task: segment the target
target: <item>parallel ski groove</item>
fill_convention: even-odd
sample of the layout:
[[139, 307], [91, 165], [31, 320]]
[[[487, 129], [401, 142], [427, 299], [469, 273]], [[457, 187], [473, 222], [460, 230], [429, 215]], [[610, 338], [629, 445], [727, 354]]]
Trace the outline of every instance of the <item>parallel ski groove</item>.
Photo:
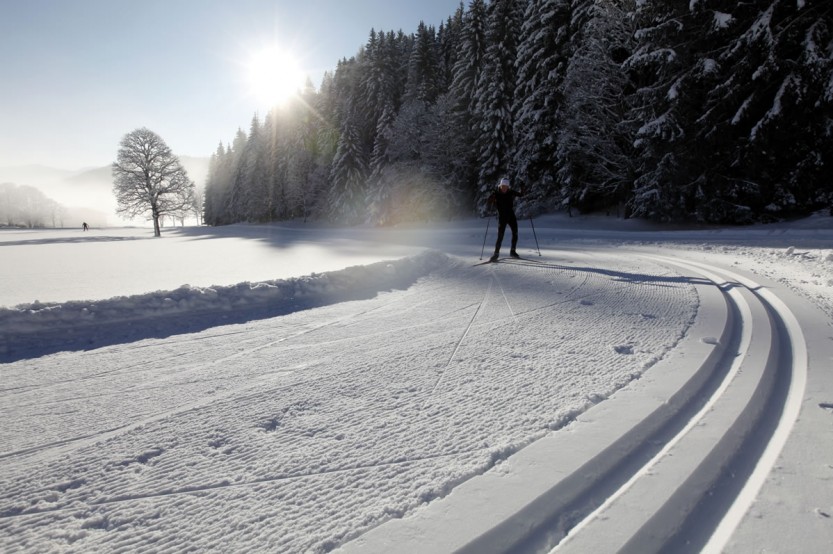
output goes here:
[[[801, 349], [800, 327], [797, 323], [785, 325], [784, 319], [795, 319], [782, 304], [782, 312], [772, 304], [781, 304], [776, 297], [762, 295], [759, 284], [734, 273], [701, 263], [662, 258], [667, 263], [692, 269], [728, 290], [724, 293], [738, 306], [746, 304], [738, 284], [757, 305], [755, 309], [773, 321], [768, 334], [764, 329], [763, 345], [752, 347], [749, 340], [751, 329], [744, 325], [745, 340], [731, 371], [721, 386], [707, 403], [688, 423], [683, 430], [667, 443], [655, 457], [569, 533], [566, 539], [560, 542], [553, 552], [582, 552], [588, 549], [613, 549], [624, 552], [658, 552], [678, 549], [695, 537], [708, 543], [708, 549], [718, 551], [725, 545], [740, 519], [749, 507], [754, 494], [738, 494], [735, 501], [727, 508], [724, 501], [715, 504], [707, 492], [734, 470], [735, 460], [745, 450], [740, 446], [750, 440], [767, 443], [768, 463], [762, 455], [753, 473], [743, 473], [734, 477], [746, 480], [747, 484], [741, 491], [751, 489], [757, 490], [774, 462], [775, 455], [783, 445], [783, 441], [773, 440], [778, 436], [777, 429], [763, 437], [753, 437], [753, 432], [767, 413], [789, 413], [780, 418], [779, 428], [791, 426], [797, 414], [796, 389], [802, 388], [800, 382], [791, 386], [791, 399], [774, 394], [776, 374], [784, 369], [778, 369], [779, 344], [790, 344], [790, 350]], [[656, 481], [657, 477], [651, 475], [655, 467], [663, 465], [676, 446], [691, 440], [688, 434], [708, 418], [713, 419], [709, 427], [727, 425], [715, 446], [692, 471], [691, 476], [677, 484], [678, 489], [655, 512], [647, 511], [648, 518], [635, 529], [628, 527], [622, 538], [615, 540], [601, 536], [593, 524], [598, 517], [613, 517], [627, 508], [629, 491], [646, 478]], [[737, 407], [737, 415], [726, 422], [713, 416], [722, 412], [732, 414]], [[759, 352], [765, 348], [769, 349], [761, 361], [750, 352]], [[745, 308], [746, 316], [741, 319], [748, 324], [753, 322], [749, 308]], [[716, 510], [721, 514], [715, 528], [708, 521], [715, 519]], [[763, 366], [749, 365], [748, 356]], [[795, 336], [786, 336], [784, 329], [791, 330]], [[701, 521], [701, 515], [706, 511], [710, 517]], [[729, 396], [730, 387], [740, 387], [736, 390]], [[799, 355], [797, 365], [807, 358]], [[643, 493], [629, 502], [638, 502]], [[797, 371], [787, 367], [788, 372], [794, 375]], [[672, 468], [676, 461], [669, 459]], [[747, 403], [738, 406], [738, 401]]]
[[[760, 444], [774, 441], [759, 434], [765, 413], [787, 411], [787, 422], [778, 427], [788, 427], [798, 408], [782, 405], [783, 398], [775, 393], [782, 347], [800, 351], [798, 323], [790, 323], [790, 315], [778, 311], [778, 298], [766, 298], [759, 284], [719, 268], [671, 257], [639, 255], [645, 259], [682, 270], [686, 280], [697, 286], [700, 293], [708, 295], [714, 312], [688, 341], [696, 341], [702, 348], [690, 350], [707, 354], [703, 360], [693, 359], [680, 377], [674, 376], [681, 359], [672, 359], [660, 374], [669, 376], [659, 389], [671, 396], [654, 397], [651, 389], [635, 389], [595, 414], [588, 413], [587, 424], [602, 443], [588, 448], [575, 443], [581, 435], [555, 434], [516, 454], [520, 459], [534, 449], [533, 458], [549, 452], [555, 466], [550, 483], [532, 488], [526, 504], [512, 504], [501, 520], [468, 520], [459, 509], [498, 499], [501, 487], [514, 486], [489, 473], [461, 488], [460, 495], [418, 519], [431, 521], [432, 525], [421, 529], [428, 544], [454, 544], [449, 549], [461, 553], [541, 552], [554, 547], [557, 552], [617, 551], [638, 553], [676, 551], [691, 537], [706, 541], [717, 526], [699, 517], [703, 511], [727, 514], [725, 496], [715, 505], [709, 490], [729, 473], [740, 470], [741, 479], [747, 479], [751, 472], [737, 465], [739, 456], [762, 449]], [[393, 537], [404, 538], [414, 532], [405, 521], [360, 543], [369, 552], [384, 552]], [[650, 395], [655, 403], [640, 404], [645, 411], [636, 412], [640, 419], [614, 425], [604, 417], [616, 417], [615, 407]], [[573, 446], [589, 457], [577, 461], [561, 454]], [[459, 538], [436, 541], [430, 534], [447, 537], [452, 528], [459, 529]], [[717, 339], [706, 333], [714, 333], [721, 306], [724, 320]], [[777, 453], [778, 444], [767, 449]], [[797, 336], [788, 338], [785, 329]]]

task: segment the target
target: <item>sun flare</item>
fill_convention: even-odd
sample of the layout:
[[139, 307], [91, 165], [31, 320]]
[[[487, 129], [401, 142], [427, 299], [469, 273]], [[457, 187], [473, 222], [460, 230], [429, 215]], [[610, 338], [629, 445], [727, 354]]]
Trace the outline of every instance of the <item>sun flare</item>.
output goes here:
[[251, 54], [247, 67], [250, 92], [263, 106], [268, 107], [279, 105], [285, 102], [303, 88], [306, 76], [300, 68], [294, 55], [275, 46], [261, 49]]

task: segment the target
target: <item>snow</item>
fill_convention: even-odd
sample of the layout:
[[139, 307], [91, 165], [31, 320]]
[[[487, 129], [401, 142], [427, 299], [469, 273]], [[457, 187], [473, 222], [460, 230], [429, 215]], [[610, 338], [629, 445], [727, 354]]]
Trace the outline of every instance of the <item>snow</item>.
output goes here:
[[[745, 360], [764, 357], [772, 342], [752, 300], [759, 295], [786, 309], [784, 321], [794, 345], [806, 344], [806, 385], [791, 385], [780, 439], [773, 440], [738, 517], [708, 544], [731, 551], [787, 551], [800, 540], [804, 552], [823, 552], [833, 539], [833, 427], [833, 381], [828, 374], [833, 347], [833, 218], [821, 215], [795, 222], [745, 228], [670, 228], [611, 218], [547, 216], [535, 219], [535, 232], [521, 220], [521, 260], [478, 266], [486, 222], [481, 219], [385, 229], [337, 229], [300, 224], [165, 229], [157, 240], [148, 229], [0, 231], [0, 353], [2, 429], [0, 433], [0, 549], [4, 551], [333, 551], [385, 551], [387, 540], [411, 538], [395, 550], [448, 551], [461, 547], [467, 532], [509, 541], [517, 517], [538, 517], [525, 497], [577, 484], [570, 469], [628, 435], [650, 441], [645, 416], [684, 397], [689, 377], [699, 375], [735, 330], [753, 347]], [[649, 482], [675, 473], [678, 464], [698, 458], [687, 443], [721, 426], [721, 413], [738, 405], [715, 394], [709, 406], [666, 448], [672, 453], [644, 470]], [[558, 550], [574, 551], [651, 510], [649, 501], [627, 510], [627, 500], [647, 487], [644, 478], [578, 526], [591, 532], [569, 537]], [[754, 372], [744, 365], [722, 387], [735, 399]], [[751, 314], [731, 320], [721, 309], [725, 291]], [[710, 276], [743, 286], [713, 287]], [[691, 485], [675, 484], [662, 490], [691, 492]]]
[[791, 90], [796, 91], [800, 89], [800, 79], [793, 74], [791, 72], [784, 80], [776, 93], [771, 107], [755, 125], [750, 132], [750, 139], [755, 139], [759, 130], [768, 123], [778, 118], [782, 113], [782, 101], [786, 93]]
[[723, 29], [728, 28], [734, 19], [732, 15], [724, 12], [714, 11], [714, 29]]

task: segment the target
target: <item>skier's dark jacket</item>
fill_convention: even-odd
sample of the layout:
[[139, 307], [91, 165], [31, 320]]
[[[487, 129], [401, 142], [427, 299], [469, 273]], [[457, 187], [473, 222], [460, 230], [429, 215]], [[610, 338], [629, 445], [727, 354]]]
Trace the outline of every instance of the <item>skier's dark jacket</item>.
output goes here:
[[500, 220], [507, 220], [514, 216], [514, 209], [513, 205], [515, 197], [520, 197], [524, 196], [524, 192], [519, 192], [509, 188], [504, 194], [499, 189], [489, 197], [488, 204], [497, 208], [498, 214]]

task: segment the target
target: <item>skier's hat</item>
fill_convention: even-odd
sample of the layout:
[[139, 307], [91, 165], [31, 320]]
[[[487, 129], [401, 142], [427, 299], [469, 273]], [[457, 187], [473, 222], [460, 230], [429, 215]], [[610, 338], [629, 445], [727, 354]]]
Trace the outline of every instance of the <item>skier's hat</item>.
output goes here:
[[504, 177], [505, 178], [501, 178], [498, 187], [506, 186], [508, 187], [510, 184], [509, 179]]

